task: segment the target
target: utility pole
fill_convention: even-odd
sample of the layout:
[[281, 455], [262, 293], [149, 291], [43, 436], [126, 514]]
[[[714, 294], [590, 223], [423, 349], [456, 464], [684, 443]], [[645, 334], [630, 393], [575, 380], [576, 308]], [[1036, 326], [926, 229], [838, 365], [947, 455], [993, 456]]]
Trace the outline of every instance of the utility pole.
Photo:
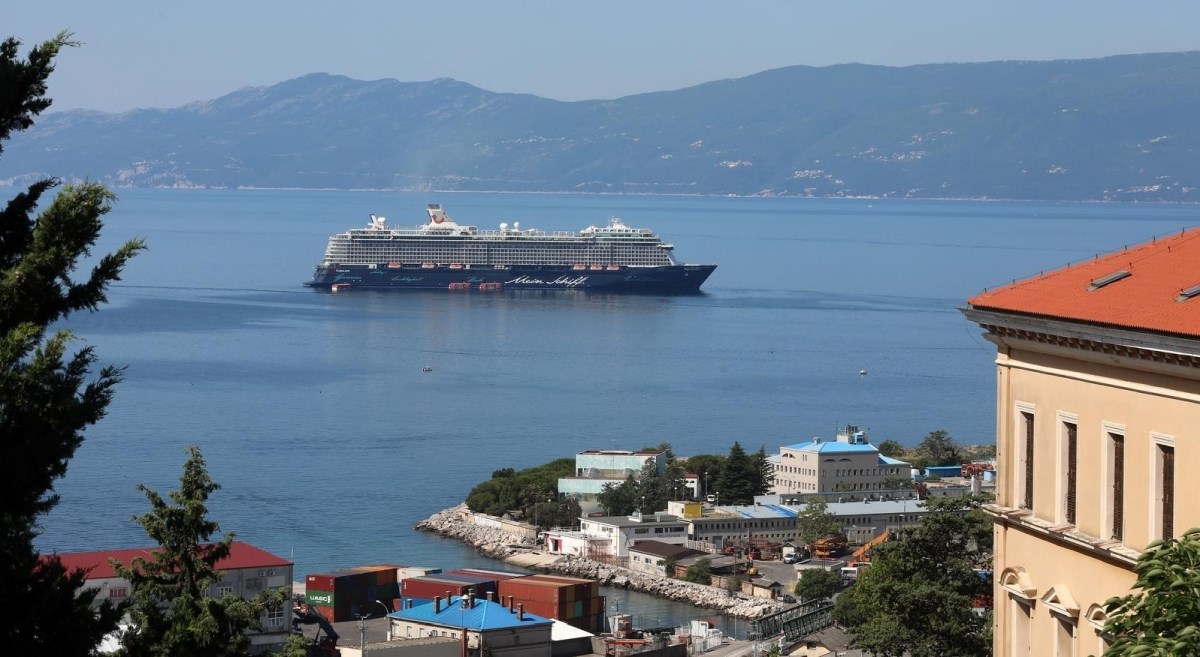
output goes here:
[[360, 614], [358, 620], [358, 627], [360, 631], [360, 653], [363, 657], [367, 657], [367, 650], [365, 646], [366, 614]]

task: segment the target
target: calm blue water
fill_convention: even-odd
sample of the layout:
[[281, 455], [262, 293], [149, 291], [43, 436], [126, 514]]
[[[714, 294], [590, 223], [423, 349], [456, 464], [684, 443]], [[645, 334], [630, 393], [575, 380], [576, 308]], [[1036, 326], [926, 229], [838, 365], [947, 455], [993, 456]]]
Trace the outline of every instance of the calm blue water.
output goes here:
[[[107, 418], [92, 429], [58, 488], [63, 501], [45, 521], [41, 548], [62, 551], [146, 545], [147, 539], [130, 517], [147, 509], [136, 483], [164, 492], [176, 487], [186, 444], [201, 445], [213, 478], [224, 486], [211, 501], [211, 513], [228, 532], [295, 561], [297, 574], [379, 561], [457, 567], [487, 563], [457, 543], [410, 531], [415, 521], [461, 501], [470, 487], [500, 467], [523, 468], [589, 448], [636, 448], [670, 441], [678, 454], [725, 453], [734, 440], [770, 451], [850, 423], [870, 428], [872, 439], [914, 443], [933, 429], [947, 429], [959, 442], [991, 442], [994, 422], [992, 346], [954, 309], [980, 290], [1197, 223], [1196, 207], [1017, 203], [842, 201], [713, 198], [351, 192], [127, 190], [106, 222], [100, 253], [133, 236], [145, 237], [151, 248], [135, 260], [101, 312], [72, 318], [70, 326], [108, 362], [129, 368]], [[457, 221], [492, 228], [502, 221], [551, 230], [576, 230], [616, 215], [666, 236], [683, 260], [720, 264], [700, 297], [523, 296], [437, 293], [322, 293], [303, 288], [331, 233], [364, 224], [371, 211], [404, 225], [420, 223], [426, 202], [442, 202]], [[689, 608], [630, 594], [621, 598], [623, 608], [670, 619], [691, 617]]]

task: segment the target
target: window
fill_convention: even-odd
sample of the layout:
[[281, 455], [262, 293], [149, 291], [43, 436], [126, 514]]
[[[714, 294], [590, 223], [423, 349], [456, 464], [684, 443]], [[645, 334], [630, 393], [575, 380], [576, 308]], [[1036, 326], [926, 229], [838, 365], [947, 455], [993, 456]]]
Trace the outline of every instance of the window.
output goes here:
[[109, 589], [109, 598], [124, 598], [128, 596], [128, 591], [127, 587], [114, 587]]
[[1074, 623], [1062, 618], [1055, 617], [1054, 621], [1056, 633], [1055, 648], [1055, 653], [1056, 657], [1075, 657], [1074, 644]]
[[1020, 490], [1021, 508], [1033, 510], [1034, 490], [1034, 415], [1031, 409], [1019, 411], [1020, 423], [1020, 443], [1018, 471], [1022, 474]]
[[1112, 430], [1107, 431], [1108, 444], [1109, 486], [1107, 491], [1109, 534], [1112, 539], [1123, 540], [1124, 517], [1124, 434]]
[[233, 587], [224, 585], [217, 588], [217, 593], [216, 597], [221, 598], [225, 596], [233, 594]]
[[281, 604], [267, 609], [266, 624], [267, 627], [279, 627], [283, 625], [284, 615], [284, 610]]
[[1064, 515], [1066, 522], [1072, 525], [1076, 524], [1077, 472], [1077, 423], [1072, 421], [1063, 422], [1065, 459], [1064, 470], [1065, 480]]
[[1158, 538], [1166, 539], [1174, 537], [1174, 471], [1175, 441], [1174, 437], [1158, 434], [1151, 434], [1152, 451], [1151, 460], [1151, 476], [1153, 496], [1150, 512], [1150, 536], [1152, 540]]

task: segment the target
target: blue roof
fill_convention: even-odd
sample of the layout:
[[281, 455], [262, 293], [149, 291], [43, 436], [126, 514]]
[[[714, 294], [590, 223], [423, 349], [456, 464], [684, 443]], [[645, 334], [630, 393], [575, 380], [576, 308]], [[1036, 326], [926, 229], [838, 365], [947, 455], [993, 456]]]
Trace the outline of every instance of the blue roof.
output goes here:
[[435, 612], [433, 603], [393, 612], [388, 616], [392, 618], [437, 624], [448, 627], [461, 627], [472, 630], [484, 631], [543, 625], [550, 625], [553, 621], [525, 612], [523, 620], [518, 618], [518, 614], [510, 612], [506, 606], [492, 601], [476, 599], [473, 608], [466, 608], [461, 605], [461, 597], [452, 597], [448, 604], [443, 605], [441, 612]]
[[869, 444], [853, 444], [837, 441], [830, 441], [816, 442], [812, 442], [792, 444], [786, 448], [801, 451], [823, 453], [855, 453], [878, 452], [877, 448]]
[[911, 466], [911, 464], [907, 462], [900, 460], [881, 455], [880, 454], [879, 459], [880, 463], [884, 465], [906, 465]]

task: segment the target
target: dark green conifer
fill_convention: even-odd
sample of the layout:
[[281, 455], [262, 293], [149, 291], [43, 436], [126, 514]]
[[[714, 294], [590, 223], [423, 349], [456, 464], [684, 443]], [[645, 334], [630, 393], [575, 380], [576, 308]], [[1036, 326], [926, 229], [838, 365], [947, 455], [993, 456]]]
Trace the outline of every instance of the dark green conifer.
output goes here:
[[[78, 260], [88, 256], [101, 231], [101, 217], [110, 210], [114, 196], [102, 186], [88, 183], [69, 185], [38, 213], [38, 205], [58, 181], [47, 178], [35, 182], [0, 209], [0, 435], [7, 461], [0, 482], [0, 644], [7, 655], [89, 655], [105, 635], [115, 630], [122, 611], [104, 600], [95, 606], [97, 589], [80, 590], [87, 573], [67, 570], [54, 555], [41, 555], [34, 546], [39, 520], [58, 504], [53, 483], [66, 474], [68, 463], [83, 440], [83, 430], [103, 417], [121, 373], [112, 366], [93, 372], [96, 357], [90, 347], [71, 352], [72, 334], [64, 328], [47, 337], [49, 326], [80, 310], [95, 310], [106, 300], [104, 291], [143, 244], [135, 240], [97, 261], [90, 272], [76, 279]], [[61, 48], [77, 45], [66, 31], [20, 55], [21, 42], [11, 37], [0, 43], [0, 148], [13, 131], [30, 128], [35, 117], [50, 106], [45, 84]]]

